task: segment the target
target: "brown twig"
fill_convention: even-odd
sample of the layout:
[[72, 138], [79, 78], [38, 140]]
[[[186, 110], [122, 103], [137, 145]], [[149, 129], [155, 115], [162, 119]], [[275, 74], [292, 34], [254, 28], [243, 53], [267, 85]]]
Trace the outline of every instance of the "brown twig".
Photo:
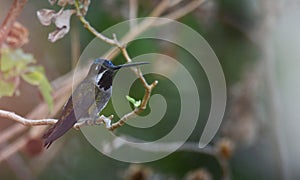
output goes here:
[[80, 36], [78, 22], [76, 21], [71, 23], [73, 23], [73, 24], [71, 32], [71, 42], [70, 40], [71, 47], [72, 67], [73, 70], [76, 66], [78, 60], [80, 56]]
[[[134, 72], [140, 80], [145, 88], [145, 92], [144, 96], [142, 100], [141, 106], [126, 114], [115, 123], [113, 123], [111, 127], [108, 129], [113, 130], [125, 124], [126, 121], [134, 117], [138, 114], [145, 110], [147, 104], [151, 96], [152, 89], [158, 84], [158, 81], [154, 81], [151, 85], [148, 84], [139, 68], [132, 68]], [[132, 62], [125, 45], [126, 44], [119, 42], [115, 34], [113, 34], [113, 39], [108, 38], [97, 31], [92, 27], [91, 27], [89, 23], [83, 16], [80, 11], [79, 4], [77, 0], [75, 3], [76, 11], [77, 9], [77, 14], [82, 23], [83, 23], [85, 28], [86, 28], [91, 32], [98, 38], [103, 41], [107, 43], [115, 46], [120, 49], [123, 55], [127, 62]], [[150, 14], [150, 15], [155, 16], [159, 16], [168, 6], [168, 0], [163, 0]], [[134, 37], [135, 36], [141, 32], [153, 23], [154, 22], [148, 21], [144, 21], [140, 24], [138, 26], [137, 24], [135, 29], [138, 29], [138, 31], [134, 31]], [[130, 34], [129, 32], [129, 35], [131, 38]]]
[[13, 120], [25, 126], [30, 126], [45, 125], [49, 125], [54, 124], [58, 121], [55, 119], [47, 119], [33, 120], [27, 119], [20, 116], [12, 112], [8, 111], [0, 110], [0, 117], [2, 117], [8, 119]]
[[205, 0], [194, 0], [184, 6], [162, 17], [165, 18], [174, 19], [178, 19], [184, 16], [197, 8], [202, 4], [207, 1]]
[[[15, 121], [25, 126], [33, 126], [48, 125], [52, 125], [54, 124], [59, 120], [55, 119], [37, 119], [35, 120], [23, 118], [23, 117], [16, 114], [12, 112], [3, 110], [0, 110], [0, 117]], [[103, 122], [109, 126], [111, 125], [107, 124], [107, 121], [109, 121], [114, 117], [112, 116], [111, 116], [107, 118], [104, 116], [100, 116], [99, 118], [95, 120], [93, 119], [86, 119], [75, 124], [73, 128], [77, 129], [82, 126], [87, 125], [97, 125]]]
[[[115, 46], [103, 56], [109, 59], [112, 59], [119, 54], [118, 49], [120, 49], [125, 48], [126, 44], [125, 43], [130, 41], [131, 40], [142, 32], [144, 31], [155, 22], [155, 19], [147, 19], [138, 24], [138, 25], [129, 32], [124, 37], [121, 41], [118, 41], [115, 36], [113, 38], [109, 38], [100, 33], [90, 25], [90, 24], [81, 13], [80, 10], [80, 6], [78, 0], [75, 0], [75, 4], [77, 15], [82, 23], [86, 29], [90, 31], [94, 36], [103, 41], [111, 45]], [[159, 3], [149, 15], [149, 17], [157, 17], [161, 15], [169, 6], [170, 8], [170, 4], [169, 0], [163, 0], [163, 1]], [[126, 42], [124, 43], [120, 43], [122, 42]]]
[[133, 118], [137, 115], [144, 111], [146, 108], [146, 106], [151, 96], [152, 89], [158, 84], [158, 81], [154, 81], [151, 85], [147, 85], [147, 88], [145, 89], [145, 93], [141, 103], [140, 107], [136, 108], [132, 111], [126, 114], [115, 123], [113, 123], [109, 129], [110, 130], [112, 131], [117, 128], [125, 124], [125, 123], [128, 119], [132, 119]]
[[5, 41], [6, 37], [10, 31], [10, 30], [14, 23], [17, 17], [18, 17], [22, 10], [24, 6], [27, 2], [27, 0], [14, 0], [11, 7], [8, 12], [7, 15], [4, 20], [0, 27], [0, 47], [1, 49], [2, 45]]
[[[40, 117], [53, 116], [60, 110], [61, 106], [65, 103], [66, 99], [70, 93], [72, 88], [72, 83], [65, 83], [72, 81], [72, 76], [73, 72], [71, 72], [66, 75], [62, 76], [55, 80], [51, 84], [55, 90], [53, 96], [54, 102], [54, 107], [52, 112], [49, 116], [48, 107], [44, 101], [39, 104], [27, 115], [25, 119], [36, 119]], [[1, 149], [0, 154], [0, 162], [5, 159], [18, 152], [21, 148], [25, 146], [29, 138], [41, 137], [41, 135], [48, 126], [30, 126], [30, 130], [26, 134], [21, 136], [13, 142]], [[4, 130], [0, 134], [0, 144], [8, 142], [8, 140], [25, 131], [28, 130], [28, 126], [24, 126], [18, 123]], [[57, 87], [64, 87], [62, 88], [55, 88]]]
[[112, 45], [116, 45], [114, 40], [109, 38], [105, 36], [100, 33], [94, 28], [90, 24], [84, 17], [81, 12], [80, 9], [79, 1], [77, 0], [75, 0], [75, 2], [76, 12], [78, 17], [86, 29], [87, 29], [98, 38], [107, 43]]
[[130, 23], [130, 29], [133, 29], [136, 25], [137, 24], [136, 20], [132, 20], [137, 18], [138, 9], [138, 5], [137, 0], [129, 0], [129, 19], [131, 20]]

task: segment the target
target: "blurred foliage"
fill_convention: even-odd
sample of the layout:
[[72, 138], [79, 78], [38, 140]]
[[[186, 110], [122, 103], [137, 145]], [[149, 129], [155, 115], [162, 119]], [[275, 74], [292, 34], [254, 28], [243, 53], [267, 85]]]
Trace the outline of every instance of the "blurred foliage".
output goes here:
[[[258, 48], [248, 39], [243, 30], [251, 31], [255, 26], [257, 16], [250, 1], [244, 0], [234, 0], [230, 1], [216, 0], [216, 13], [209, 18], [209, 23], [204, 22], [205, 16], [200, 8], [194, 12], [178, 20], [191, 27], [202, 35], [206, 39], [217, 55], [223, 68], [227, 84], [229, 88], [240, 80], [245, 69], [257, 59], [259, 52]], [[39, 175], [38, 179], [121, 179], [130, 164], [109, 158], [94, 149], [78, 131], [71, 130], [64, 138], [57, 141], [63, 143], [63, 147], [56, 156]], [[189, 139], [190, 142], [197, 142], [203, 129], [210, 111], [210, 87], [204, 71], [191, 54], [174, 44], [150, 40], [139, 40], [130, 43], [127, 48], [132, 57], [151, 52], [166, 54], [179, 60], [188, 70], [194, 79], [199, 92], [201, 105], [198, 123]], [[47, 35], [51, 28], [41, 28], [35, 15], [36, 10], [50, 5], [45, 2], [28, 2], [32, 6], [25, 12], [30, 18], [23, 17], [23, 21], [30, 23], [38, 22], [28, 30], [32, 33], [43, 33], [37, 37], [33, 35], [31, 41], [32, 49], [38, 49], [34, 53], [39, 57], [41, 64], [45, 66], [50, 78], [58, 77], [71, 70], [70, 34], [53, 44], [47, 42]], [[144, 140], [155, 140], [163, 136], [171, 130], [176, 123], [180, 108], [180, 96], [174, 84], [165, 77], [147, 73], [146, 78], [149, 83], [157, 79], [159, 83], [152, 93], [162, 95], [167, 101], [167, 111], [163, 118], [156, 126], [145, 129], [134, 128], [126, 125], [115, 132], [117, 135], [126, 134]], [[213, 179], [220, 179], [222, 171], [214, 157], [198, 153], [184, 152], [176, 152], [158, 161], [143, 164], [151, 169], [163, 179], [181, 179], [190, 171], [204, 167], [213, 175]], [[117, 0], [92, 1], [86, 17], [92, 26], [100, 32], [117, 23], [127, 19], [128, 2]], [[253, 165], [250, 156], [255, 154], [255, 146], [247, 151], [240, 151], [235, 154], [232, 161], [233, 179], [268, 179], [269, 175], [262, 170], [255, 171], [263, 166], [257, 166], [257, 159]], [[50, 97], [51, 88], [46, 80], [44, 70], [39, 66], [28, 65], [24, 59], [25, 66], [19, 76], [27, 82], [38, 87], [49, 106], [53, 106]], [[82, 26], [74, 16], [71, 23], [71, 28], [78, 28], [80, 32], [80, 41], [81, 51], [95, 37]], [[143, 96], [144, 90], [138, 79], [133, 85], [129, 93], [130, 99], [128, 103], [133, 108], [133, 104]], [[139, 16], [144, 16], [148, 14], [156, 1], [142, 1], [139, 10]], [[13, 82], [0, 81], [1, 92], [9, 95], [16, 90]], [[105, 115], [116, 114], [110, 101], [103, 111]], [[119, 56], [113, 61], [117, 64], [124, 63], [124, 58]], [[5, 173], [0, 170], [1, 175], [12, 173], [4, 167]], [[22, 52], [21, 55], [33, 61], [33, 58]], [[147, 115], [152, 109], [148, 106], [143, 115]], [[4, 69], [11, 67], [11, 63], [5, 63]], [[266, 151], [263, 155], [254, 157], [260, 158], [268, 153]], [[46, 151], [42, 156], [48, 156]], [[272, 168], [271, 164], [268, 168]]]
[[53, 102], [51, 94], [52, 88], [46, 77], [43, 66], [31, 65], [37, 62], [36, 61], [31, 54], [24, 53], [20, 48], [15, 50], [7, 48], [2, 48], [1, 51], [0, 64], [0, 68], [2, 76], [0, 78], [0, 97], [5, 96], [13, 96], [15, 93], [19, 95], [18, 86], [21, 77], [25, 81], [30, 84], [38, 87], [44, 99], [47, 103], [50, 109], [54, 108], [53, 107]]

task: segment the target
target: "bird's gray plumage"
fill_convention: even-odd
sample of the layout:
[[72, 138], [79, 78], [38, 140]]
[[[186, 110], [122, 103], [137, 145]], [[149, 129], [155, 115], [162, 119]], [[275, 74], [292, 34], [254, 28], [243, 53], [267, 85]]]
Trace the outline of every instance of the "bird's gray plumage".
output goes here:
[[48, 148], [53, 142], [67, 132], [79, 119], [84, 118], [97, 118], [102, 110], [106, 105], [111, 97], [112, 91], [112, 85], [113, 77], [115, 72], [122, 67], [129, 67], [144, 64], [146, 63], [138, 63], [126, 64], [118, 66], [114, 66], [110, 61], [103, 59], [96, 59], [91, 66], [87, 76], [78, 86], [75, 90], [72, 95], [68, 100], [64, 107], [57, 123], [50, 128], [43, 136], [44, 141], [44, 145]]

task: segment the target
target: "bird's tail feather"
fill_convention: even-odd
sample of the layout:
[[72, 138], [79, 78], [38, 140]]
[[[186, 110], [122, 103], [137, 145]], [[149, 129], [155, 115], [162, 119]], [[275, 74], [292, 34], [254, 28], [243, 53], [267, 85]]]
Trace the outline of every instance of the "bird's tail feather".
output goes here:
[[73, 127], [73, 125], [77, 122], [74, 111], [71, 113], [70, 113], [66, 119], [61, 119], [45, 133], [42, 137], [44, 140], [44, 146], [47, 148], [49, 148], [52, 143], [57, 139], [67, 132], [67, 131]]

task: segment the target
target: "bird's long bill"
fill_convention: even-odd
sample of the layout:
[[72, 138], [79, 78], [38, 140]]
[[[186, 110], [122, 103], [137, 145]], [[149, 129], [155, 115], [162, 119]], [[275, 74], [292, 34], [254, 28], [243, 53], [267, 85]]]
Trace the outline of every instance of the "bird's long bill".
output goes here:
[[142, 65], [146, 64], [150, 64], [147, 62], [138, 62], [134, 63], [124, 64], [116, 66], [115, 67], [114, 69], [119, 69], [125, 67], [130, 67]]

